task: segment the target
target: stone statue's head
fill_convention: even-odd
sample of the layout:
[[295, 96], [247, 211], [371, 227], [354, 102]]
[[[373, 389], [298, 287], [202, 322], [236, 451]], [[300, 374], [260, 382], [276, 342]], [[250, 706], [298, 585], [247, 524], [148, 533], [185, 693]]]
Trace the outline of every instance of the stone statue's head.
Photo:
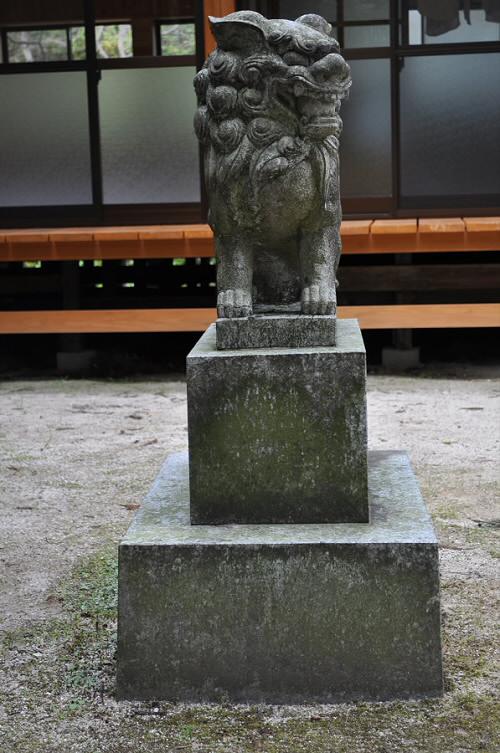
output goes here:
[[240, 11], [221, 18], [210, 17], [210, 23], [218, 45], [195, 80], [199, 109], [195, 124], [198, 137], [203, 141], [210, 141], [216, 150], [228, 153], [237, 146], [245, 133], [256, 148], [273, 141], [273, 131], [315, 141], [339, 135], [342, 125], [338, 112], [341, 101], [348, 93], [351, 84], [350, 69], [339, 52], [339, 45], [332, 33], [332, 26], [323, 18], [314, 14], [304, 15], [294, 21], [282, 19], [267, 19], [257, 12]]

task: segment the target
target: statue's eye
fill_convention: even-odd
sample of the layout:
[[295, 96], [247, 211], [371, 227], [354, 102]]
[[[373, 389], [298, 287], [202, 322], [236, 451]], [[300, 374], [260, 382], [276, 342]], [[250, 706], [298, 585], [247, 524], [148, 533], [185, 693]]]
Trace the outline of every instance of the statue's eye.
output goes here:
[[340, 48], [338, 42], [332, 38], [331, 40], [319, 43], [316, 49], [315, 54], [316, 59], [320, 59], [328, 54], [338, 52]]
[[268, 37], [268, 41], [272, 44], [288, 44], [291, 40], [291, 36], [284, 32], [275, 31], [270, 33]]
[[298, 48], [305, 53], [310, 54], [314, 52], [317, 46], [315, 41], [311, 40], [298, 40], [296, 43]]

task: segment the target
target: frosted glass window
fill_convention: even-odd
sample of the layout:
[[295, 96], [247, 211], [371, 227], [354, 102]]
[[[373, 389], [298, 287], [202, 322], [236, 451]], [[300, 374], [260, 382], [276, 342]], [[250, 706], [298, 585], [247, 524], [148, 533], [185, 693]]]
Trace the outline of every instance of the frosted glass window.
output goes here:
[[379, 20], [389, 18], [390, 8], [390, 0], [344, 0], [344, 21], [372, 20]]
[[344, 47], [349, 48], [378, 47], [385, 47], [390, 45], [390, 31], [388, 25], [377, 25], [373, 26], [356, 26], [344, 28]]
[[279, 17], [286, 18], [293, 20], [305, 14], [314, 13], [324, 17], [329, 21], [336, 20], [337, 16], [337, 5], [336, 0], [302, 0], [281, 0], [279, 7]]
[[422, 44], [423, 35], [422, 24], [422, 17], [419, 12], [415, 10], [410, 10], [408, 16], [408, 36], [410, 45], [417, 44]]
[[450, 14], [444, 18], [438, 12], [435, 18], [432, 14], [433, 6], [429, 6], [429, 11], [426, 15], [422, 15], [416, 10], [409, 11], [409, 38], [410, 44], [422, 44], [465, 43], [493, 41], [500, 41], [500, 12], [498, 8], [494, 10], [492, 2], [492, 11], [476, 10], [470, 10], [470, 25], [466, 20], [463, 11], [451, 7]]
[[195, 202], [200, 201], [198, 143], [193, 130], [193, 116], [197, 105], [192, 82], [196, 69], [189, 67], [103, 71], [99, 87], [104, 193], [105, 203], [140, 203]]
[[345, 124], [341, 139], [341, 192], [344, 197], [390, 196], [392, 192], [391, 161], [391, 111], [390, 88], [390, 62], [386, 60], [350, 60], [349, 64], [351, 68], [353, 81], [350, 98], [343, 102], [340, 114]]
[[0, 100], [2, 107], [0, 122], [0, 206], [21, 206], [87, 204], [91, 202], [90, 156], [88, 126], [86, 75], [82, 72], [60, 72], [54, 73], [21, 74], [0, 76]]
[[500, 40], [500, 9], [497, 10], [496, 22], [487, 21], [485, 12], [481, 10], [470, 10], [470, 24], [465, 20], [463, 11], [459, 12], [459, 20], [460, 24], [457, 28], [435, 36], [424, 33], [424, 41], [426, 44], [445, 43], [463, 43], [489, 41], [496, 41]]
[[401, 188], [403, 196], [494, 194], [500, 192], [500, 53], [406, 58], [401, 74]]

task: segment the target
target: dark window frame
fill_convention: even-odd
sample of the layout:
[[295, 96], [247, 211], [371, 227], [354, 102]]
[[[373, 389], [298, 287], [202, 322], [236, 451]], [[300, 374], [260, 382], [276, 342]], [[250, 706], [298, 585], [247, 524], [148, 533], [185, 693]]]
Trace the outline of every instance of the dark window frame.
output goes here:
[[[0, 207], [0, 227], [47, 227], [59, 225], [69, 226], [197, 223], [204, 221], [206, 201], [200, 168], [200, 181], [201, 201], [185, 203], [105, 204], [103, 198], [103, 187], [99, 111], [98, 87], [102, 70], [180, 67], [186, 66], [200, 68], [204, 60], [204, 40], [201, 3], [196, 3], [197, 13], [196, 17], [184, 17], [183, 21], [195, 24], [196, 44], [196, 54], [187, 56], [169, 56], [160, 54], [122, 58], [98, 58], [95, 43], [95, 26], [131, 23], [130, 19], [108, 20], [101, 22], [96, 19], [94, 0], [83, 0], [84, 16], [82, 23], [21, 25], [7, 25], [0, 27], [0, 42], [2, 46], [2, 61], [0, 65], [0, 76], [21, 73], [85, 72], [87, 77], [87, 97], [90, 151], [90, 166], [92, 193], [92, 203], [85, 205], [34, 206]], [[8, 63], [7, 32], [11, 30], [40, 30], [46, 28], [69, 28], [85, 26], [86, 56], [84, 60], [67, 60], [14, 63]], [[162, 19], [163, 23], [168, 23], [170, 19]], [[181, 22], [176, 15], [175, 23]], [[155, 52], [162, 52], [160, 47]]]

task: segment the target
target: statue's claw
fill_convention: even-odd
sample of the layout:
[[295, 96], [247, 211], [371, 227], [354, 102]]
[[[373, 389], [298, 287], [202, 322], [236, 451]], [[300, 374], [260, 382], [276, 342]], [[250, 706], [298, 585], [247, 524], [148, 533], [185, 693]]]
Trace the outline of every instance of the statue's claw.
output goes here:
[[321, 285], [311, 285], [303, 288], [301, 309], [303, 314], [312, 315], [323, 315], [334, 314], [336, 309], [336, 298], [335, 289], [331, 289], [329, 286]]
[[252, 302], [250, 294], [241, 289], [229, 289], [218, 293], [217, 308], [219, 318], [227, 318], [246, 317], [252, 315]]

